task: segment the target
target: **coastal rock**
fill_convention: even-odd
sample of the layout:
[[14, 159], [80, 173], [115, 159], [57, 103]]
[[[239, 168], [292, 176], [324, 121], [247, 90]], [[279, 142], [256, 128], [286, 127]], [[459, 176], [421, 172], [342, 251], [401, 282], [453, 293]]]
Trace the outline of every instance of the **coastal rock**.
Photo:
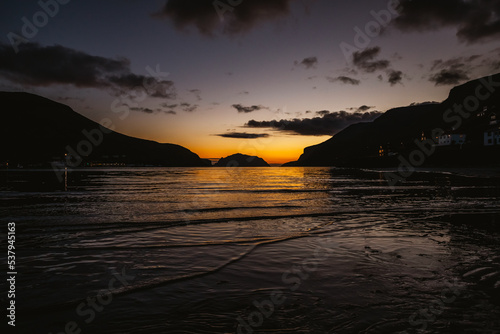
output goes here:
[[220, 167], [270, 167], [270, 165], [265, 161], [263, 159], [256, 156], [251, 156], [238, 153], [224, 158], [220, 158], [218, 162], [213, 166]]

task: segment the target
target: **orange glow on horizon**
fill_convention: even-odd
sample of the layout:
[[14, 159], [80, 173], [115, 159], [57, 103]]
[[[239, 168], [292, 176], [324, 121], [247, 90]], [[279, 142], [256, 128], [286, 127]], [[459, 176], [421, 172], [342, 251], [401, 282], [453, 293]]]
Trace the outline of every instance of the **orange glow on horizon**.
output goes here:
[[306, 147], [318, 144], [328, 140], [332, 136], [305, 136], [280, 133], [275, 131], [262, 132], [270, 135], [267, 137], [252, 139], [223, 138], [212, 134], [224, 131], [209, 130], [201, 128], [194, 137], [192, 132], [185, 131], [182, 125], [175, 127], [166, 134], [160, 122], [147, 126], [137, 126], [142, 122], [138, 121], [126, 128], [122, 128], [120, 132], [135, 137], [143, 139], [156, 141], [160, 143], [168, 143], [180, 145], [188, 149], [202, 158], [213, 160], [239, 153], [253, 156], [257, 156], [263, 159], [268, 163], [273, 165], [280, 164], [297, 160], [303, 152]]
[[[303, 152], [303, 148], [298, 150], [292, 150], [298, 152], [262, 152], [256, 155], [270, 164], [282, 164], [293, 161], [297, 160]], [[200, 158], [209, 159], [215, 162], [220, 158], [229, 156], [236, 153], [240, 153], [250, 155], [255, 155], [254, 153], [250, 152], [238, 152], [233, 150], [229, 151], [221, 151], [205, 150], [201, 149], [199, 150], [193, 149], [189, 149], [193, 152], [199, 155]]]
[[205, 145], [182, 145], [201, 157], [213, 160], [217, 160], [223, 157], [238, 153], [245, 154], [253, 156], [257, 156], [263, 159], [270, 164], [283, 164], [289, 162], [298, 160], [298, 159], [306, 147], [320, 143], [331, 137], [326, 137], [326, 139], [315, 137], [308, 137], [302, 138], [299, 136], [294, 136], [293, 143], [279, 142], [277, 141], [267, 146], [252, 145], [252, 141], [244, 141], [237, 145], [224, 145], [220, 146], [208, 147]]

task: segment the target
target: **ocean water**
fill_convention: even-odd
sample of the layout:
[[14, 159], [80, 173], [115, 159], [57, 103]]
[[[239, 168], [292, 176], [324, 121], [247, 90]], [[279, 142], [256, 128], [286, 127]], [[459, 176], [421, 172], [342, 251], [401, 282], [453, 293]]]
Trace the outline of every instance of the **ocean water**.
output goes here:
[[[500, 333], [500, 176], [497, 171], [429, 171], [416, 173], [400, 185], [391, 189], [382, 171], [323, 168], [122, 168], [118, 169], [87, 169], [68, 171], [59, 181], [52, 171], [0, 171], [0, 215], [4, 228], [0, 231], [2, 254], [7, 250], [7, 222], [16, 222], [16, 332], [24, 333]], [[3, 306], [7, 305], [7, 294], [0, 295]], [[1, 268], [7, 268], [6, 259], [3, 255]], [[4, 280], [1, 291], [8, 290]]]

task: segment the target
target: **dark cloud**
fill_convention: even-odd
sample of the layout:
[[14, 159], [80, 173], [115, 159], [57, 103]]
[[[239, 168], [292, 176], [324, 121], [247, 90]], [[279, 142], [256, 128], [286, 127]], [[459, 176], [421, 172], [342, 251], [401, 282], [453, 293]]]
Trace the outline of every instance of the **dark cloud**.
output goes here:
[[346, 74], [351, 75], [358, 75], [358, 71], [351, 67], [346, 67], [341, 70]]
[[429, 81], [434, 82], [436, 86], [443, 85], [455, 85], [459, 84], [464, 81], [469, 80], [467, 73], [460, 69], [444, 69], [437, 73], [432, 75]]
[[391, 70], [389, 71], [388, 72], [388, 82], [393, 86], [399, 83], [401, 83], [403, 76], [403, 72], [401, 71]]
[[215, 135], [218, 136], [226, 138], [245, 139], [251, 139], [264, 138], [269, 137], [269, 134], [260, 134], [240, 132], [229, 132], [231, 133], [219, 134]]
[[351, 113], [344, 111], [329, 112], [325, 111], [321, 111], [322, 116], [318, 117], [302, 119], [283, 120], [261, 121], [251, 120], [245, 124], [246, 127], [255, 128], [268, 128], [288, 133], [310, 136], [333, 135], [348, 126], [355, 123], [372, 121], [383, 113], [377, 111], [367, 112], [361, 112]]
[[188, 91], [193, 94], [194, 94], [197, 100], [197, 101], [201, 101], [202, 100], [201, 95], [201, 90], [197, 89], [192, 89]]
[[241, 104], [233, 104], [232, 107], [236, 109], [239, 113], [249, 113], [254, 111], [258, 111], [264, 109], [270, 109], [261, 105], [244, 106]]
[[376, 106], [371, 106], [363, 105], [359, 107], [352, 107], [347, 109], [350, 110], [357, 112], [365, 112], [369, 110], [370, 109], [376, 108], [374, 107]]
[[435, 30], [445, 27], [453, 27], [457, 29], [457, 37], [462, 41], [469, 43], [473, 43], [496, 39], [500, 36], [500, 0], [443, 0], [439, 1], [431, 0], [421, 0], [417, 1], [409, 0], [400, 0], [399, 11], [400, 15], [393, 20], [393, 24], [398, 28], [404, 31], [412, 31]]
[[475, 60], [481, 58], [479, 54], [466, 57], [456, 57], [445, 60], [441, 59], [434, 60], [431, 67], [431, 71], [439, 70], [444, 69], [471, 69]]
[[478, 55], [473, 55], [466, 57], [456, 57], [448, 59], [438, 59], [432, 62], [431, 71], [436, 72], [432, 74], [431, 73], [429, 81], [434, 82], [436, 86], [441, 85], [455, 85], [467, 80], [469, 80], [469, 72], [473, 70], [475, 61], [482, 57]]
[[359, 85], [361, 81], [350, 77], [344, 76], [339, 76], [335, 78], [331, 77], [327, 77], [327, 79], [328, 81], [333, 83], [339, 81], [344, 84], [357, 85]]
[[375, 60], [378, 56], [380, 52], [380, 47], [375, 47], [371, 48], [368, 48], [362, 51], [358, 51], [353, 53], [353, 64], [360, 70], [368, 73], [372, 73], [377, 71], [386, 69], [390, 66], [390, 62], [387, 60]]
[[152, 114], [154, 111], [151, 109], [143, 107], [133, 107], [129, 109], [132, 111], [137, 111], [149, 114]]
[[178, 105], [179, 104], [174, 104], [162, 103], [160, 106], [167, 109], [175, 109]]
[[221, 29], [223, 33], [233, 34], [247, 32], [262, 22], [276, 19], [288, 15], [290, 4], [293, 0], [242, 0], [239, 4], [232, 6], [227, 1], [219, 0], [167, 0], [165, 5], [160, 13], [156, 14], [157, 17], [164, 17], [172, 20], [176, 28], [182, 30], [190, 26], [195, 26], [199, 32], [205, 35], [212, 35], [216, 30]]
[[127, 59], [111, 59], [93, 56], [57, 45], [47, 47], [43, 47], [35, 43], [26, 43], [19, 46], [19, 54], [14, 53], [10, 46], [4, 44], [0, 44], [0, 71], [4, 77], [13, 82], [33, 86], [48, 86], [54, 84], [72, 84], [78, 87], [103, 87], [108, 85], [105, 75], [118, 73], [128, 69], [130, 64]]
[[[352, 61], [355, 67], [364, 72], [369, 73], [373, 73], [378, 71], [385, 70], [388, 76], [388, 81], [392, 86], [398, 83], [401, 83], [404, 74], [400, 71], [394, 70], [390, 68], [391, 63], [389, 60], [381, 59], [377, 59], [381, 51], [380, 47], [377, 46], [372, 48], [368, 48], [362, 51], [358, 51], [353, 53], [352, 57]], [[378, 74], [377, 78], [381, 81], [383, 80], [383, 76]], [[400, 58], [400, 56], [396, 54], [395, 59]], [[349, 82], [348, 80], [345, 81]]]
[[178, 113], [172, 110], [166, 110], [158, 109], [158, 111], [160, 111], [166, 114], [170, 114], [175, 115]]
[[58, 45], [50, 46], [42, 46], [36, 43], [24, 43], [19, 46], [19, 52], [15, 53], [11, 47], [0, 43], [0, 75], [11, 82], [27, 86], [71, 85], [84, 88], [101, 88], [110, 89], [117, 93], [121, 93], [143, 87], [149, 96], [164, 98], [176, 98], [174, 82], [131, 73], [129, 60], [125, 58], [119, 58], [113, 59], [91, 55]]
[[370, 109], [374, 108], [374, 106], [371, 106], [364, 105], [360, 106], [357, 110], [359, 112], [364, 112]]
[[318, 61], [317, 57], [306, 57], [308, 58], [304, 58], [301, 62], [295, 61], [295, 65], [297, 66], [299, 65], [305, 67], [306, 69], [315, 68], [318, 63]]
[[126, 104], [121, 104], [130, 108], [128, 109], [131, 111], [140, 112], [148, 114], [155, 114], [160, 113], [171, 114], [173, 115], [178, 114], [175, 111], [171, 110], [165, 110], [162, 108], [157, 108], [154, 110], [151, 109], [146, 107], [130, 107]]
[[177, 95], [175, 89], [174, 83], [171, 81], [162, 80], [162, 81], [155, 82], [155, 79], [141, 75], [131, 73], [114, 76], [109, 76], [107, 79], [110, 83], [122, 93], [126, 90], [134, 90], [144, 86], [149, 96], [153, 97], [171, 99], [175, 99]]
[[188, 102], [184, 102], [179, 105], [183, 111], [187, 112], [191, 112], [195, 111], [198, 107], [198, 105], [194, 104], [186, 103]]

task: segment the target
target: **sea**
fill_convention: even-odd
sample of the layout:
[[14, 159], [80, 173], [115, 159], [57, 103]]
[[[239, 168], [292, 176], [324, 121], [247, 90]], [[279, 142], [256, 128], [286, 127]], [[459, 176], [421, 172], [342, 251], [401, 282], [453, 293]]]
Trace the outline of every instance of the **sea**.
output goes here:
[[[127, 168], [78, 169], [55, 173], [51, 170], [0, 170], [1, 266], [3, 273], [1, 300], [5, 333], [324, 333], [500, 333], [500, 170], [436, 169], [418, 170], [394, 185], [387, 181], [388, 170], [284, 167], [256, 168]], [[15, 267], [8, 268], [8, 245], [14, 246]], [[9, 325], [11, 311], [7, 309], [13, 299], [15, 303], [15, 326]], [[8, 226], [15, 226], [15, 242], [8, 243]], [[15, 296], [8, 296], [13, 287], [8, 280], [15, 269]]]

